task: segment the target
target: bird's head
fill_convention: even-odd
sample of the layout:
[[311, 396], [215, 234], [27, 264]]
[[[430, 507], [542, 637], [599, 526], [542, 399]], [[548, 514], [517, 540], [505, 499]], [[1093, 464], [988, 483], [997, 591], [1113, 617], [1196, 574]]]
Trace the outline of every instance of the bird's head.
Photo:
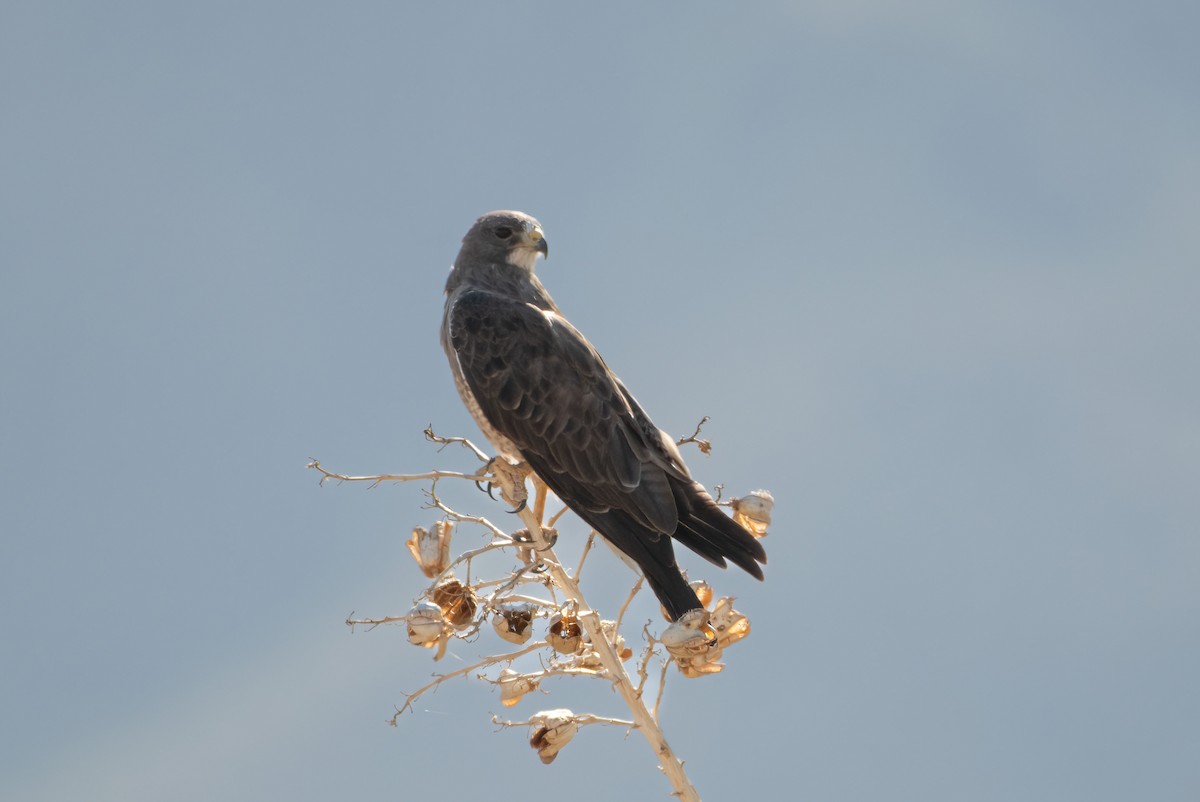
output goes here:
[[481, 216], [463, 238], [462, 247], [456, 264], [463, 262], [464, 258], [474, 263], [507, 263], [532, 273], [538, 254], [548, 257], [548, 245], [539, 222], [531, 216], [518, 211], [494, 211]]

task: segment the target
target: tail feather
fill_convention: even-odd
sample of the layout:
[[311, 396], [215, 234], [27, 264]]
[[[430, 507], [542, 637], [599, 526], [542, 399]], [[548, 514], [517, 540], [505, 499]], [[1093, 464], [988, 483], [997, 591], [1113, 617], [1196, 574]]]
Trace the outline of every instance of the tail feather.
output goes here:
[[677, 541], [692, 551], [720, 568], [726, 568], [725, 551], [722, 547], [720, 538], [710, 537], [705, 531], [705, 527], [693, 526], [690, 519], [680, 521], [672, 537]]
[[766, 563], [766, 553], [758, 540], [714, 505], [711, 510], [703, 508], [697, 509], [686, 519], [681, 521], [675, 536], [683, 544], [703, 555], [703, 551], [695, 548], [691, 538], [680, 537], [681, 529], [693, 535], [720, 552], [722, 556], [758, 579], [764, 579], [760, 563]]
[[679, 525], [673, 536], [683, 544], [720, 566], [725, 567], [725, 559], [715, 560], [711, 555], [714, 551], [721, 557], [729, 560], [760, 580], [764, 578], [759, 563], [765, 564], [767, 559], [765, 551], [760, 541], [722, 511], [704, 488], [696, 482], [686, 483], [676, 482], [672, 488], [680, 516]]
[[652, 590], [673, 621], [688, 611], [703, 607], [695, 592], [683, 577], [676, 561], [670, 538], [659, 533], [654, 533], [632, 520], [624, 513], [614, 510], [602, 514], [583, 510], [578, 514], [617, 549], [632, 559], [640, 568]]
[[760, 580], [764, 578], [760, 564], [765, 564], [767, 557], [761, 543], [720, 509], [700, 484], [668, 478], [670, 490], [667, 502], [673, 496], [678, 515], [673, 532], [663, 531], [666, 517], [666, 508], [648, 516], [645, 507], [631, 504], [629, 509], [615, 508], [609, 498], [595, 498], [585, 483], [567, 475], [547, 470], [535, 454], [525, 453], [526, 459], [556, 494], [581, 518], [639, 566], [649, 585], [674, 622], [687, 611], [703, 607], [678, 567], [671, 538], [723, 569], [729, 560]]

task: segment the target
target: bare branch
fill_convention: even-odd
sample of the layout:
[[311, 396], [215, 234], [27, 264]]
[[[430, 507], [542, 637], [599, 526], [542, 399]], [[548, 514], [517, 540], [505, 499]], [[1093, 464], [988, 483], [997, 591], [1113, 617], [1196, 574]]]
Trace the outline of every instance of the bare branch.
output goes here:
[[[583, 676], [595, 678], [608, 678], [605, 672], [587, 668], [575, 667], [568, 665], [555, 663], [540, 671], [523, 673], [520, 677], [536, 682], [546, 678], [560, 676]], [[492, 684], [498, 685], [502, 684], [502, 680], [495, 680], [480, 674], [481, 679]]]
[[518, 585], [525, 584], [541, 584], [541, 579], [537, 577], [531, 577], [526, 575], [528, 571], [536, 566], [530, 564], [516, 569], [508, 577], [489, 580], [481, 580], [471, 586], [476, 590], [493, 587], [497, 589], [491, 595], [500, 596], [513, 589]]
[[559, 605], [556, 601], [542, 599], [521, 594], [511, 594], [504, 597], [504, 601], [527, 602], [550, 610], [557, 609]]
[[619, 631], [625, 613], [633, 599], [641, 588], [645, 580], [643, 576], [639, 576], [632, 588], [629, 596], [620, 609], [617, 620], [616, 628]]
[[[588, 714], [573, 714], [572, 718], [581, 726], [593, 724], [605, 724], [625, 727], [631, 729], [639, 728], [636, 722]], [[492, 723], [502, 728], [537, 725], [537, 721], [508, 721], [492, 715]]]
[[407, 616], [388, 616], [383, 618], [373, 619], [355, 619], [348, 617], [345, 623], [352, 628], [357, 625], [365, 625], [369, 627], [368, 631], [380, 625], [387, 624], [404, 622], [408, 620]]
[[449, 564], [445, 570], [434, 579], [434, 585], [449, 573], [458, 565], [466, 563], [468, 574], [470, 569], [470, 563], [474, 558], [491, 551], [498, 550], [514, 545], [510, 539], [505, 541], [494, 541], [476, 549], [470, 550], [462, 554]]
[[445, 505], [435, 494], [436, 478], [429, 490], [425, 491], [430, 500], [429, 507], [443, 511], [450, 518], [458, 522], [465, 522], [478, 524], [490, 530], [497, 539], [511, 540], [507, 533], [484, 517], [462, 514]]
[[694, 442], [703, 455], [711, 455], [712, 445], [711, 441], [699, 438], [700, 431], [704, 424], [710, 420], [710, 416], [704, 416], [697, 425], [692, 435], [679, 439], [675, 444], [679, 446]]
[[320, 485], [331, 479], [341, 482], [369, 482], [372, 488], [384, 482], [404, 482], [448, 478], [464, 479], [472, 481], [480, 481], [489, 477], [485, 474], [467, 474], [459, 472], [435, 471], [422, 474], [388, 474], [353, 476], [334, 473], [326, 470], [322, 467], [317, 459], [313, 459], [307, 464], [308, 468], [318, 470], [322, 475]]
[[514, 660], [524, 655], [543, 648], [547, 645], [544, 641], [538, 641], [522, 649], [512, 653], [484, 658], [479, 662], [443, 675], [437, 675], [435, 680], [410, 694], [406, 694], [406, 701], [395, 713], [388, 723], [395, 727], [399, 717], [407, 710], [411, 709], [413, 703], [426, 692], [439, 686], [442, 682], [471, 672], [475, 670], [500, 663], [510, 663]]
[[596, 533], [593, 529], [589, 534], [581, 555], [577, 568], [574, 574], [575, 580], [578, 581], [586, 558], [592, 547]]
[[643, 627], [643, 636], [647, 643], [643, 651], [639, 664], [637, 674], [639, 678], [639, 682], [636, 688], [636, 692], [639, 698], [641, 697], [648, 677], [648, 665], [652, 657], [656, 652], [655, 646], [656, 640], [649, 631], [649, 621]]
[[547, 529], [554, 526], [557, 522], [570, 508], [564, 505], [559, 511], [548, 520], [545, 525]]
[[660, 681], [653, 710], [653, 715], [656, 721], [659, 721], [659, 709], [662, 699], [665, 687], [665, 682], [670, 661], [669, 659], [662, 660], [662, 667], [660, 677]]
[[440, 444], [439, 452], [444, 450], [445, 446], [450, 444], [457, 443], [472, 451], [479, 460], [485, 463], [489, 461], [490, 457], [471, 442], [465, 438], [457, 437], [441, 437], [435, 434], [431, 423], [423, 432], [426, 439], [433, 443]]

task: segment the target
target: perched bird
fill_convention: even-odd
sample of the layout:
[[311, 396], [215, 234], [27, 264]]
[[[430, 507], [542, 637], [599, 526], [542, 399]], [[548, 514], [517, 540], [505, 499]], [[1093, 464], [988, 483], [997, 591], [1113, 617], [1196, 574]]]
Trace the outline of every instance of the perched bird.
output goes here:
[[537, 256], [548, 256], [548, 244], [538, 220], [518, 211], [494, 211], [479, 218], [466, 234], [448, 278], [441, 338], [461, 397], [489, 441], [503, 457], [527, 464], [564, 503], [640, 568], [672, 620], [702, 605], [678, 569], [671, 540], [676, 540], [720, 567], [730, 560], [760, 580], [766, 555], [760, 542], [720, 510], [708, 492], [691, 477], [673, 440], [658, 428], [585, 337], [562, 314], [534, 272]]

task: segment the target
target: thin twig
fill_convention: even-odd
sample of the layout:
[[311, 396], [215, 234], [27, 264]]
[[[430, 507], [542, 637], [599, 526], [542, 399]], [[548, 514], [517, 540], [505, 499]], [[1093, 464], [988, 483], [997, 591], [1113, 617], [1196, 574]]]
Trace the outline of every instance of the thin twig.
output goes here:
[[641, 697], [646, 683], [648, 679], [648, 665], [652, 657], [656, 652], [654, 645], [657, 642], [649, 632], [649, 621], [643, 627], [643, 636], [646, 640], [647, 644], [643, 651], [638, 667], [637, 674], [639, 678], [639, 682], [636, 688], [636, 692], [639, 698]]
[[625, 613], [633, 599], [641, 588], [644, 582], [644, 576], [639, 576], [632, 588], [628, 597], [620, 609], [617, 620], [616, 627], [619, 632]]
[[546, 641], [538, 641], [520, 650], [509, 654], [487, 657], [475, 664], [443, 675], [438, 675], [434, 681], [410, 694], [406, 694], [406, 701], [388, 722], [395, 727], [398, 719], [406, 710], [411, 709], [412, 704], [422, 695], [429, 690], [435, 688], [445, 681], [481, 668], [499, 663], [506, 662], [510, 663], [519, 657], [547, 646]]
[[654, 720], [659, 721], [659, 709], [662, 699], [665, 687], [665, 682], [669, 665], [671, 660], [665, 659], [662, 662], [662, 669], [660, 677], [660, 681], [653, 710]]
[[586, 558], [592, 547], [596, 533], [593, 529], [589, 534], [582, 552], [580, 558], [577, 568], [574, 574], [575, 580], [578, 581]]
[[488, 529], [496, 538], [511, 541], [507, 533], [484, 517], [460, 513], [446, 506], [436, 495], [432, 486], [426, 493], [430, 498], [430, 507], [441, 510], [449, 517], [459, 523], [472, 523], [480, 525]]
[[[565, 665], [553, 665], [540, 671], [521, 674], [521, 678], [531, 681], [539, 682], [543, 679], [551, 677], [568, 676], [607, 677], [604, 672], [592, 669]], [[502, 680], [493, 679], [481, 674], [480, 678], [489, 683], [497, 685], [501, 684]]]
[[509, 539], [505, 541], [494, 541], [478, 548], [464, 552], [447, 565], [446, 569], [435, 577], [430, 587], [434, 586], [439, 582], [457, 566], [464, 563], [468, 563], [468, 574], [470, 561], [479, 556], [488, 552], [505, 548], [514, 545]]
[[457, 443], [462, 445], [472, 451], [481, 461], [485, 463], [489, 461], [490, 457], [471, 442], [465, 438], [457, 437], [441, 437], [435, 434], [431, 423], [424, 431], [424, 435], [428, 441], [442, 445], [439, 451], [443, 450], [446, 445]]
[[[639, 728], [636, 722], [607, 717], [597, 716], [593, 714], [573, 714], [572, 719], [581, 726], [595, 724], [602, 724], [622, 726], [632, 729]], [[537, 722], [525, 721], [509, 721], [492, 715], [492, 723], [502, 728], [524, 726], [531, 726]]]
[[703, 425], [710, 420], [710, 416], [704, 416], [697, 425], [693, 434], [689, 436], [676, 441], [676, 446], [681, 446], [688, 443], [695, 443], [703, 455], [711, 455], [712, 445], [711, 441], [698, 438]]
[[369, 631], [380, 625], [403, 622], [408, 620], [406, 616], [388, 616], [383, 618], [373, 619], [355, 619], [347, 617], [345, 623], [352, 628], [357, 625], [366, 625], [370, 627]]
[[495, 605], [500, 597], [504, 596], [505, 600], [517, 600], [515, 596], [506, 596], [519, 585], [540, 583], [540, 578], [526, 575], [535, 565], [529, 564], [517, 570], [508, 578], [503, 580], [487, 581], [479, 583], [473, 587], [477, 590], [495, 584], [499, 586], [487, 597], [487, 604], [490, 608]]
[[548, 528], [553, 527], [564, 514], [570, 510], [570, 508], [564, 505], [560, 510], [547, 521], [545, 525]]
[[370, 487], [375, 487], [384, 482], [403, 482], [447, 478], [465, 479], [472, 481], [481, 481], [489, 477], [485, 475], [446, 471], [436, 471], [420, 474], [387, 474], [356, 476], [351, 476], [330, 472], [321, 467], [319, 460], [313, 459], [308, 463], [307, 468], [318, 470], [322, 475], [320, 485], [331, 479], [341, 482], [371, 482]]
[[543, 482], [536, 475], [532, 475], [535, 491], [534, 514], [539, 521], [543, 521], [546, 501], [548, 493], [548, 486]]
[[520, 594], [511, 594], [504, 597], [504, 601], [524, 602], [536, 605], [551, 610], [557, 609], [559, 605], [556, 601], [547, 600], [531, 596]]

